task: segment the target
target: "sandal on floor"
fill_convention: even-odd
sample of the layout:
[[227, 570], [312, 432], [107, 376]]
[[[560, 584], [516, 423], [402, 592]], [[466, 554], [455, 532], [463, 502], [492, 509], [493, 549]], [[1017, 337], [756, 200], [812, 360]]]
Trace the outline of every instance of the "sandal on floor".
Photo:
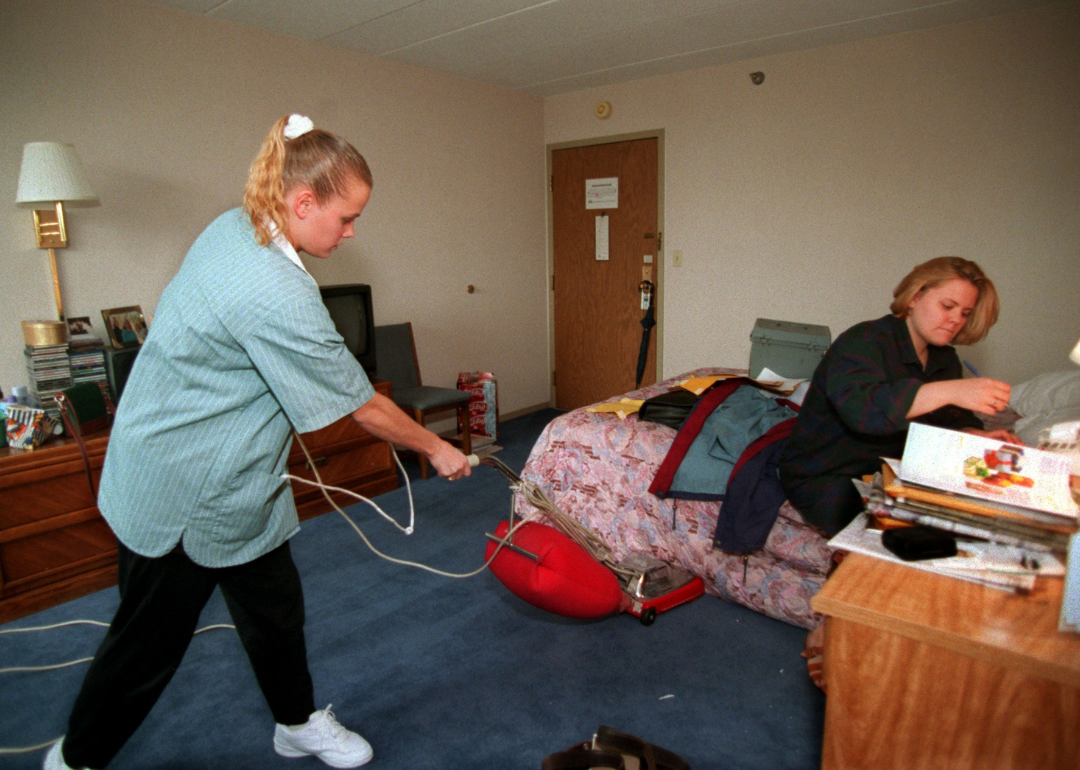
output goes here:
[[593, 743], [589, 741], [549, 755], [542, 761], [541, 770], [590, 770], [594, 768], [610, 768], [614, 770], [626, 770], [622, 754], [611, 751], [598, 750], [593, 748]]
[[[634, 757], [640, 770], [690, 770], [688, 763], [675, 753], [647, 742], [635, 736], [623, 733], [601, 724], [593, 741], [595, 748], [617, 751], [627, 757]], [[626, 762], [627, 770], [631, 770], [631, 762]]]
[[678, 754], [649, 743], [635, 736], [601, 725], [591, 741], [575, 745], [566, 750], [549, 755], [543, 761], [541, 770], [589, 770], [593, 768], [612, 768], [616, 770], [690, 770], [690, 766]]
[[823, 692], [827, 692], [823, 671], [823, 648], [820, 646], [807, 646], [801, 654], [807, 661], [807, 670], [810, 677], [814, 684]]

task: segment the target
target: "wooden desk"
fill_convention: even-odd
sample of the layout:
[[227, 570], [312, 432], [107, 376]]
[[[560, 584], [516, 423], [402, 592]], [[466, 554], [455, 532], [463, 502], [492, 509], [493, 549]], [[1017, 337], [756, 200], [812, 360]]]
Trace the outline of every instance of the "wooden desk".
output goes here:
[[[82, 460], [74, 438], [53, 439], [32, 453], [0, 448], [0, 624], [116, 584], [116, 539], [100, 515], [88, 485]], [[388, 444], [363, 431], [349, 416], [332, 425], [302, 436], [325, 483], [372, 497], [397, 487], [397, 475]], [[294, 483], [292, 488], [301, 520], [332, 510], [318, 488]], [[99, 478], [108, 442], [107, 430], [87, 439], [88, 454], [95, 478]], [[308, 478], [314, 477], [295, 441], [288, 460], [290, 474]], [[377, 380], [372, 382], [379, 393], [390, 396], [391, 383]], [[340, 493], [334, 493], [335, 500], [343, 507], [356, 501]]]
[[1080, 636], [1056, 631], [1062, 588], [1061, 580], [1041, 579], [1030, 596], [1015, 595], [854, 553], [845, 560], [812, 601], [813, 609], [827, 615], [824, 672], [828, 690], [822, 767], [827, 768], [1080, 768]]

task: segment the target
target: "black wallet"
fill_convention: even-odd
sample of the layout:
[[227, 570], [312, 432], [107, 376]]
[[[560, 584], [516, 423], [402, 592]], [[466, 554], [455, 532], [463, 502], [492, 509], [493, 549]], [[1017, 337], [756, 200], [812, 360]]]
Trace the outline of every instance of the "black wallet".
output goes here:
[[683, 388], [658, 395], [644, 401], [638, 412], [638, 419], [663, 424], [678, 430], [683, 424], [701, 397]]
[[920, 525], [887, 530], [882, 535], [882, 544], [891, 552], [903, 560], [912, 561], [956, 556], [957, 552], [955, 537], [948, 533], [931, 527]]

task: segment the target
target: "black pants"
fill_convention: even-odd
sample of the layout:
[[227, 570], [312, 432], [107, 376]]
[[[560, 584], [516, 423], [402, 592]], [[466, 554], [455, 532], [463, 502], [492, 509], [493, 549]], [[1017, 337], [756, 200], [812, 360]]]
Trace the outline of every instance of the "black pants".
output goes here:
[[144, 719], [179, 666], [198, 623], [200, 614], [216, 586], [220, 588], [259, 684], [277, 723], [293, 725], [305, 723], [315, 709], [304, 638], [304, 606], [300, 580], [287, 543], [248, 564], [216, 569], [202, 567], [188, 558], [180, 545], [162, 558], [145, 558], [119, 545], [119, 586], [121, 602], [108, 631], [91, 664], [71, 714], [63, 748], [65, 762], [73, 768], [104, 768]]

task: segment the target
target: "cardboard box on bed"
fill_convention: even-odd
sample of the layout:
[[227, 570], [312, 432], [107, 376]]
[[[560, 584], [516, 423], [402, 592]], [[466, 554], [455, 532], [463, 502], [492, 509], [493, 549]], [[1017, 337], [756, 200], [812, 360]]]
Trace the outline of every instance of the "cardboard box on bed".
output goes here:
[[758, 377], [764, 368], [789, 379], [809, 379], [832, 341], [829, 327], [801, 323], [758, 318], [751, 334], [752, 345], [748, 372], [752, 378]]

